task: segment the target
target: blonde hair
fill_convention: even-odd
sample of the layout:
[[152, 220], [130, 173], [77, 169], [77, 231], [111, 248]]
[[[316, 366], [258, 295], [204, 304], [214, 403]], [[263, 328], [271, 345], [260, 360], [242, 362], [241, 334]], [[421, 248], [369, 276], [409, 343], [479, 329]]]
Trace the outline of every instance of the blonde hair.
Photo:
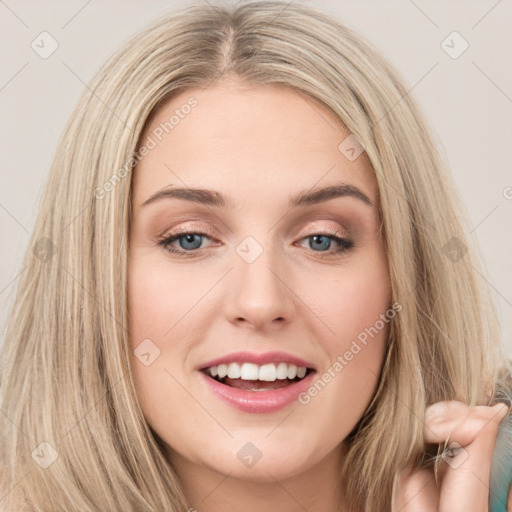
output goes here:
[[[178, 478], [163, 455], [161, 443], [146, 422], [138, 402], [131, 370], [133, 359], [129, 343], [126, 283], [132, 172], [139, 140], [149, 117], [164, 99], [189, 87], [208, 86], [230, 77], [248, 85], [281, 85], [323, 103], [363, 145], [374, 170], [379, 189], [382, 220], [394, 300], [403, 306], [392, 322], [385, 362], [373, 400], [347, 440], [348, 454], [341, 463], [340, 478], [353, 509], [389, 510], [395, 474], [409, 462], [423, 461], [422, 419], [425, 405], [452, 398], [472, 405], [491, 403], [501, 392], [500, 363], [503, 359], [495, 314], [474, 270], [479, 267], [462, 225], [462, 211], [424, 119], [398, 75], [370, 44], [331, 16], [300, 4], [267, 0], [248, 2], [235, 7], [196, 5], [167, 17], [132, 38], [100, 71], [84, 92], [64, 132], [50, 172], [8, 324], [1, 362], [0, 408], [2, 483], [1, 510], [74, 511], [185, 511], [189, 506]], [[59, 457], [45, 469], [33, 461], [52, 459], [52, 447]]]

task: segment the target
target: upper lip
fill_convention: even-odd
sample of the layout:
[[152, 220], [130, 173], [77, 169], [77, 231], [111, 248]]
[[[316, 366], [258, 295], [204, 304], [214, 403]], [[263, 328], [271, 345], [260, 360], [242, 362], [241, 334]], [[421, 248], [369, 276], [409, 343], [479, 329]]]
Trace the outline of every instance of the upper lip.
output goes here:
[[201, 365], [198, 369], [202, 370], [222, 364], [228, 364], [234, 362], [242, 363], [247, 362], [262, 365], [270, 363], [278, 363], [283, 362], [289, 364], [293, 364], [299, 367], [304, 367], [316, 370], [315, 365], [303, 359], [287, 353], [278, 351], [274, 351], [262, 353], [257, 353], [245, 351], [235, 352], [215, 359]]

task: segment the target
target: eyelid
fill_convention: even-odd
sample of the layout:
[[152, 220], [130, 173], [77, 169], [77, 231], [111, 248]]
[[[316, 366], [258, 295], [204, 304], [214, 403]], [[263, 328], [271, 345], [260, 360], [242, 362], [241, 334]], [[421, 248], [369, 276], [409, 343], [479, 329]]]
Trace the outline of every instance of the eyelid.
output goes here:
[[193, 233], [197, 233], [201, 232], [213, 238], [215, 235], [211, 227], [206, 224], [202, 225], [189, 225], [188, 222], [177, 227], [168, 228], [156, 235], [158, 240], [167, 238], [171, 236], [176, 236], [182, 234]]
[[[156, 238], [160, 240], [166, 239], [172, 236], [178, 236], [182, 234], [187, 234], [192, 233], [208, 235], [211, 239], [217, 237], [213, 230], [208, 224], [198, 225], [190, 225], [186, 223], [175, 228], [169, 228], [158, 234]], [[321, 224], [318, 220], [311, 221], [311, 227], [304, 231], [300, 239], [317, 234], [327, 234], [340, 237], [351, 238], [349, 230], [337, 221], [330, 221], [332, 222], [336, 222], [336, 226], [328, 225], [326, 226]], [[294, 236], [300, 236], [301, 231]]]
[[315, 234], [314, 231], [317, 230], [320, 232], [327, 232], [341, 236], [349, 236], [349, 231], [344, 225], [337, 221], [330, 219], [326, 225], [327, 219], [323, 223], [318, 220], [314, 220], [306, 225], [308, 226], [307, 232], [310, 233]]

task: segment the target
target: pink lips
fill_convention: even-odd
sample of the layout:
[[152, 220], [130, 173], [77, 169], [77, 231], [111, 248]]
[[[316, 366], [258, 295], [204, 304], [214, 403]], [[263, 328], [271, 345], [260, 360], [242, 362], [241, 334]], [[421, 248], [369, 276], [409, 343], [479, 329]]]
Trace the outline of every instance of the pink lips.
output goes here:
[[278, 411], [286, 407], [295, 401], [301, 393], [305, 392], [311, 384], [316, 372], [312, 372], [299, 381], [279, 389], [264, 391], [250, 391], [234, 388], [223, 384], [210, 377], [203, 372], [199, 372], [201, 377], [209, 387], [212, 392], [222, 400], [235, 408], [244, 412], [253, 413], [269, 413]]
[[[200, 371], [200, 376], [211, 391], [224, 402], [241, 411], [251, 413], [271, 413], [285, 408], [297, 400], [298, 395], [306, 391], [313, 381], [316, 371], [312, 371], [299, 381], [294, 382], [285, 387], [266, 391], [249, 391], [228, 386], [210, 377], [205, 372]], [[259, 354], [248, 352], [237, 352], [211, 361], [201, 366], [199, 370], [203, 370], [210, 367], [233, 362], [249, 362], [261, 365], [282, 362], [316, 370], [312, 364], [304, 360], [282, 352], [270, 352]]]
[[240, 352], [232, 353], [208, 362], [200, 366], [198, 369], [201, 370], [221, 364], [228, 364], [234, 362], [247, 362], [262, 365], [270, 363], [278, 363], [283, 362], [289, 364], [293, 364], [299, 367], [304, 367], [316, 370], [315, 366], [313, 364], [302, 359], [283, 352], [275, 351], [258, 354], [246, 351], [244, 352]]

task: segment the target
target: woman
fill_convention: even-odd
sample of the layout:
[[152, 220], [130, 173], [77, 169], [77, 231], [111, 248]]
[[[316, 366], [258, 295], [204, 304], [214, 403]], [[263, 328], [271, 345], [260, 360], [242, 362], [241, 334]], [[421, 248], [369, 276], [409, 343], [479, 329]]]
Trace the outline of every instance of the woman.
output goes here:
[[80, 101], [66, 129], [54, 161], [6, 335], [1, 380], [3, 510], [76, 511], [196, 510], [203, 512], [239, 510], [406, 511], [504, 510], [510, 480], [506, 425], [510, 392], [495, 318], [474, 274], [477, 264], [466, 239], [454, 193], [421, 114], [396, 73], [370, 45], [340, 23], [309, 7], [261, 0], [232, 8], [199, 4], [167, 18], [136, 36], [102, 68]]

